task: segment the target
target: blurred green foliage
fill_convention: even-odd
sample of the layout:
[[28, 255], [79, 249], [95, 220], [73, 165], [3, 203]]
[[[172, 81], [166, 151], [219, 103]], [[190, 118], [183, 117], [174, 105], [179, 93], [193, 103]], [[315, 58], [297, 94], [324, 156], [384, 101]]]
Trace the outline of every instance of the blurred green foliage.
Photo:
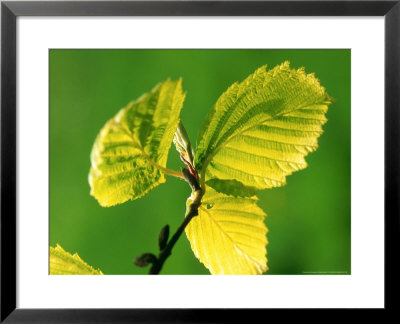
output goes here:
[[[88, 175], [90, 164], [90, 152], [96, 136], [105, 123], [130, 101], [149, 91], [158, 83], [169, 77], [175, 79], [182, 77], [187, 94], [181, 117], [191, 140], [195, 145], [198, 132], [208, 112], [221, 94], [234, 82], [242, 80], [262, 65], [267, 64], [271, 68], [288, 59], [293, 67], [305, 67], [308, 73], [314, 72], [330, 95], [336, 99], [327, 114], [328, 121], [319, 142], [319, 149], [307, 157], [308, 167], [288, 177], [286, 187], [259, 191], [260, 205], [267, 214], [268, 240], [268, 274], [350, 273], [350, 161], [351, 157], [350, 134], [350, 50], [50, 50], [50, 245], [60, 244], [71, 253], [77, 252], [86, 262], [108, 274], [146, 274], [147, 270], [133, 265], [132, 259], [145, 252], [157, 252], [158, 231], [168, 223], [173, 233], [184, 217], [186, 199], [191, 194], [188, 185], [179, 179], [168, 177], [166, 183], [159, 186], [143, 198], [110, 208], [102, 208], [89, 193]], [[207, 270], [195, 257], [184, 234], [162, 270], [162, 274], [209, 274]], [[167, 165], [170, 169], [179, 170], [183, 165], [174, 147], [171, 148]]]

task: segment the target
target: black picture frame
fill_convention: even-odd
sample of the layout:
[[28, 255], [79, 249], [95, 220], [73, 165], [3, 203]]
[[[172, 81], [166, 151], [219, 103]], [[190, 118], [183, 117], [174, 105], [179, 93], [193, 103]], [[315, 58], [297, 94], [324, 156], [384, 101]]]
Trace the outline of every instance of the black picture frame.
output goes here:
[[212, 309], [47, 309], [16, 309], [16, 212], [17, 208], [16, 195], [17, 186], [16, 181], [16, 132], [16, 44], [17, 40], [16, 19], [20, 16], [384, 16], [385, 22], [385, 256], [385, 311], [394, 310], [398, 307], [395, 297], [399, 281], [395, 263], [398, 259], [399, 235], [400, 230], [399, 207], [399, 161], [400, 149], [399, 144], [400, 114], [400, 0], [394, 1], [103, 1], [99, 2], [79, 1], [2, 1], [1, 6], [1, 322], [12, 323], [78, 323], [99, 322], [103, 323], [160, 322], [190, 323], [195, 322], [231, 322], [242, 321], [243, 317], [250, 318], [267, 318], [266, 312], [273, 312], [268, 309]]

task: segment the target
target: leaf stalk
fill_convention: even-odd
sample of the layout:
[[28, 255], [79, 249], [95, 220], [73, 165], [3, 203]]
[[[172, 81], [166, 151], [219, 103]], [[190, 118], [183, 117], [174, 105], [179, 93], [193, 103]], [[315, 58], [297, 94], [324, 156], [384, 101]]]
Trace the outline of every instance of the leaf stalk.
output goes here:
[[142, 150], [142, 154], [144, 155], [151, 165], [152, 165], [166, 174], [172, 176], [185, 180], [185, 179], [182, 173], [163, 167], [157, 163], [152, 160], [148, 154], [146, 154], [144, 150]]

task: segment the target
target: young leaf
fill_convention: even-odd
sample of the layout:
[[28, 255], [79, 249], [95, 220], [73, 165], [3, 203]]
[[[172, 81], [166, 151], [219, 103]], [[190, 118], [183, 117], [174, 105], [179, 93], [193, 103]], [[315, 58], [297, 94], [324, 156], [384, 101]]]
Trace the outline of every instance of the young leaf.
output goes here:
[[179, 122], [179, 117], [185, 96], [182, 90], [182, 81], [167, 80], [157, 86], [149, 93], [142, 96], [118, 112], [116, 116], [107, 122], [99, 134], [94, 144], [91, 155], [91, 167], [89, 178], [91, 193], [98, 201], [101, 206], [107, 207], [122, 203], [130, 199], [136, 199], [142, 196], [161, 183], [165, 182], [166, 163], [169, 149]]
[[242, 82], [233, 84], [218, 100], [208, 117], [200, 132], [195, 159], [196, 170], [200, 170], [202, 186], [207, 179], [234, 179], [241, 182], [246, 186], [262, 189], [283, 186], [286, 182], [286, 176], [307, 166], [304, 156], [317, 149], [317, 139], [322, 132], [322, 126], [327, 120], [325, 116], [331, 99], [314, 75], [305, 73], [304, 69], [290, 69], [289, 63], [286, 62], [268, 71], [264, 65]]
[[[256, 204], [257, 198], [253, 197], [242, 198], [225, 195], [214, 190], [209, 186], [202, 200], [202, 206], [198, 209], [199, 214], [191, 220], [185, 230], [193, 251], [198, 259], [209, 269], [212, 274], [261, 274], [267, 270], [266, 246], [267, 242], [266, 234], [267, 229], [264, 223], [264, 219], [266, 215]], [[186, 205], [189, 206], [193, 198], [190, 197]]]
[[73, 255], [66, 251], [59, 245], [57, 244], [55, 248], [50, 246], [50, 274], [53, 275], [104, 275], [100, 269], [95, 269], [82, 260], [77, 253]]
[[192, 165], [194, 164], [193, 159], [193, 150], [190, 143], [188, 135], [182, 123], [180, 121], [177, 129], [174, 135], [174, 137], [173, 141], [177, 150], [184, 159]]

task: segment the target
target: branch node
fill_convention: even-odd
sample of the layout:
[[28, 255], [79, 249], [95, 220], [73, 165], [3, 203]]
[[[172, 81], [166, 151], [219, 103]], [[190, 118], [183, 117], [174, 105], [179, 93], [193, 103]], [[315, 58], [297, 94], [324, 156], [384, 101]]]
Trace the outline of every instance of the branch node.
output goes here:
[[200, 186], [197, 179], [195, 178], [187, 168], [182, 168], [182, 172], [184, 179], [190, 186], [192, 190], [192, 191], [196, 191], [200, 190]]

